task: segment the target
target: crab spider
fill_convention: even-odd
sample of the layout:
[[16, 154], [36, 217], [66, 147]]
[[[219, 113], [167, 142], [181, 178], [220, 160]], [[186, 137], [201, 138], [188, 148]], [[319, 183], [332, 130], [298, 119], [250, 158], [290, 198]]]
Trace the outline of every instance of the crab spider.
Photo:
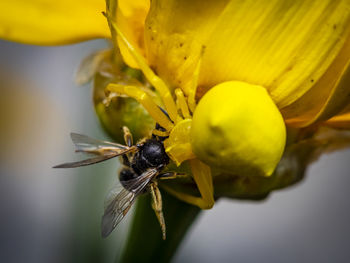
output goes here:
[[197, 206], [203, 209], [209, 209], [214, 205], [213, 186], [212, 177], [210, 167], [203, 163], [193, 154], [190, 139], [190, 135], [192, 120], [192, 116], [196, 106], [195, 98], [201, 59], [199, 59], [194, 74], [192, 82], [187, 98], [180, 88], [175, 89], [175, 93], [176, 101], [175, 101], [172, 93], [163, 80], [155, 74], [146, 62], [144, 58], [131, 44], [120, 30], [114, 21], [113, 21], [106, 16], [111, 25], [130, 52], [147, 79], [157, 91], [165, 107], [166, 113], [162, 111], [147, 92], [135, 86], [128, 86], [110, 83], [105, 89], [107, 100], [119, 95], [126, 95], [135, 99], [144, 107], [155, 121], [165, 129], [165, 133], [158, 130], [153, 130], [152, 134], [169, 137], [164, 142], [165, 149], [170, 158], [179, 166], [183, 161], [189, 161], [193, 178], [201, 195], [200, 197], [178, 192], [166, 186], [164, 188], [178, 199]]

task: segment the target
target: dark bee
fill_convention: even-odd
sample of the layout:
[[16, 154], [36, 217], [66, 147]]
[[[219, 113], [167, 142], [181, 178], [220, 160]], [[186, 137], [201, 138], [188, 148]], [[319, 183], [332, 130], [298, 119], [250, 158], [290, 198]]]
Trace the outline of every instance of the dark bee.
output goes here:
[[76, 162], [66, 163], [53, 167], [56, 168], [71, 168], [89, 165], [110, 159], [118, 156], [122, 157], [124, 167], [119, 174], [119, 180], [123, 188], [120, 192], [112, 191], [109, 199], [107, 202], [104, 214], [102, 218], [102, 236], [107, 237], [127, 213], [138, 196], [143, 193], [149, 191], [152, 196], [152, 205], [161, 226], [164, 240], [165, 238], [165, 225], [162, 210], [162, 201], [160, 192], [158, 188], [157, 179], [162, 178], [170, 178], [176, 175], [172, 172], [162, 172], [169, 162], [169, 158], [165, 151], [163, 144], [164, 137], [153, 136], [151, 139], [146, 139], [135, 145], [133, 145], [131, 133], [127, 127], [123, 127], [125, 141], [126, 145], [123, 145], [94, 139], [87, 136], [74, 133], [71, 133], [72, 140], [76, 147], [76, 152], [82, 152], [95, 155], [95, 157]]

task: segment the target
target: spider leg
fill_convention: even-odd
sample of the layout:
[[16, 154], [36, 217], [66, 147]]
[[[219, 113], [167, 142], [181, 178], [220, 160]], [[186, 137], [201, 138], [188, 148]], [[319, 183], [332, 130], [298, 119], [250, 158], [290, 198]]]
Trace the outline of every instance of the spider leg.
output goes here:
[[181, 89], [177, 88], [176, 90], [175, 88], [175, 93], [177, 100], [176, 102], [178, 106], [181, 110], [183, 117], [188, 119], [191, 118], [191, 117], [187, 103], [184, 95]]
[[135, 86], [129, 86], [117, 84], [112, 83], [107, 86], [105, 90], [108, 99], [110, 97], [112, 98], [116, 96], [116, 94], [124, 94], [137, 100], [141, 104], [142, 104], [156, 122], [157, 122], [168, 131], [169, 131], [175, 126], [164, 113], [160, 110], [158, 106], [146, 92]]
[[[213, 194], [214, 194], [211, 172], [209, 167], [197, 159], [190, 160], [192, 174], [195, 182], [197, 186], [200, 193], [201, 197], [198, 197], [190, 194], [178, 192], [171, 188], [165, 185], [161, 185], [165, 190], [174, 196], [183, 201], [199, 207], [202, 209], [210, 209], [214, 204], [214, 198]], [[177, 178], [168, 176], [168, 178], [164, 178], [160, 177], [160, 179], [166, 179]]]
[[170, 117], [173, 122], [176, 122], [178, 116], [176, 107], [175, 102], [169, 89], [163, 80], [156, 75], [152, 70], [147, 63], [145, 59], [132, 45], [118, 27], [116, 23], [111, 19], [108, 20], [117, 33], [137, 63], [147, 79], [155, 88], [159, 93], [161, 98]]
[[169, 136], [169, 132], [167, 131], [162, 131], [155, 129], [152, 131], [153, 136], [154, 135], [160, 137], [165, 137]]
[[202, 47], [199, 59], [194, 72], [192, 82], [189, 90], [188, 97], [188, 105], [192, 113], [194, 112], [196, 106], [196, 102], [195, 97], [197, 89], [199, 76], [201, 65], [202, 58], [205, 50], [205, 46], [202, 46]]
[[202, 197], [202, 201], [201, 204], [203, 209], [210, 209], [214, 204], [214, 191], [212, 177], [210, 167], [205, 164], [198, 159], [193, 159], [191, 160], [190, 161], [191, 169], [194, 180]]

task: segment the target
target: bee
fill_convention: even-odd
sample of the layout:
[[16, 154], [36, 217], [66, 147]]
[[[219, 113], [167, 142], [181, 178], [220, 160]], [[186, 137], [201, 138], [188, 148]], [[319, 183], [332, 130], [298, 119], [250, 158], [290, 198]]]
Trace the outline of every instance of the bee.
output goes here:
[[107, 199], [105, 210], [102, 219], [102, 237], [107, 237], [125, 216], [138, 196], [146, 192], [150, 192], [152, 196], [152, 206], [155, 212], [161, 227], [163, 240], [166, 236], [166, 231], [164, 218], [162, 210], [162, 200], [157, 181], [160, 178], [175, 178], [176, 172], [164, 172], [165, 167], [169, 164], [170, 159], [166, 153], [163, 145], [164, 137], [154, 135], [150, 138], [141, 140], [138, 144], [133, 145], [132, 135], [127, 127], [123, 127], [125, 145], [94, 139], [87, 136], [75, 133], [71, 133], [71, 138], [76, 148], [76, 152], [81, 152], [95, 155], [95, 156], [81, 161], [65, 163], [52, 167], [55, 168], [72, 168], [94, 164], [116, 157], [121, 156], [123, 167], [119, 174], [119, 180], [123, 188], [119, 193], [115, 193], [115, 189], [111, 191], [111, 198]]

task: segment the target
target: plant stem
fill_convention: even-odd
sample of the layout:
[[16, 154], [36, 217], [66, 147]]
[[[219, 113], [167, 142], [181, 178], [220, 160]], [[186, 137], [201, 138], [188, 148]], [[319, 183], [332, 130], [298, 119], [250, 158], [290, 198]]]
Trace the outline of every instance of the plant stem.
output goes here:
[[162, 191], [163, 203], [163, 209], [167, 230], [167, 239], [163, 241], [159, 224], [152, 208], [151, 207], [151, 199], [149, 194], [140, 197], [136, 205], [136, 209], [129, 234], [128, 240], [123, 252], [120, 262], [141, 262], [145, 263], [150, 262], [169, 262], [175, 253], [185, 235], [201, 210], [194, 206], [185, 203]]

